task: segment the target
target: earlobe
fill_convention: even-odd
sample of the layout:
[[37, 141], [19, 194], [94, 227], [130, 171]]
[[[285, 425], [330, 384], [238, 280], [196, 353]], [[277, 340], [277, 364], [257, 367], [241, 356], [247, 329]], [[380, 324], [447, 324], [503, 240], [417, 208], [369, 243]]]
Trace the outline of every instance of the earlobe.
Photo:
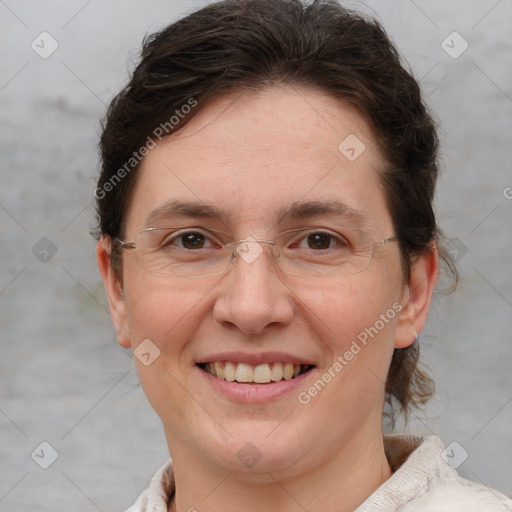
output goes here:
[[110, 241], [103, 235], [97, 243], [96, 251], [98, 267], [106, 290], [109, 306], [110, 315], [117, 333], [119, 343], [123, 348], [131, 348], [131, 341], [127, 327], [126, 303], [125, 302], [122, 283], [112, 268], [110, 260]]
[[413, 344], [418, 334], [423, 328], [426, 322], [431, 301], [437, 280], [439, 269], [439, 259], [436, 245], [432, 245], [431, 249], [417, 258], [413, 265], [409, 282], [404, 287], [404, 291], [398, 327], [395, 336], [395, 348], [405, 348]]

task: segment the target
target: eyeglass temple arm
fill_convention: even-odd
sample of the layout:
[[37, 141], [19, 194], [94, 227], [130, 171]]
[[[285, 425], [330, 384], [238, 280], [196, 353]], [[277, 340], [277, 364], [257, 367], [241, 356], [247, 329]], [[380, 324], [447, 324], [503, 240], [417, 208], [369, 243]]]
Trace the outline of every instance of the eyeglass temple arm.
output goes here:
[[117, 238], [115, 238], [115, 241], [120, 244], [121, 248], [124, 249], [136, 249], [135, 242], [125, 242]]
[[380, 241], [381, 245], [385, 245], [391, 242], [399, 240], [397, 236], [393, 236], [388, 238], [383, 239]]

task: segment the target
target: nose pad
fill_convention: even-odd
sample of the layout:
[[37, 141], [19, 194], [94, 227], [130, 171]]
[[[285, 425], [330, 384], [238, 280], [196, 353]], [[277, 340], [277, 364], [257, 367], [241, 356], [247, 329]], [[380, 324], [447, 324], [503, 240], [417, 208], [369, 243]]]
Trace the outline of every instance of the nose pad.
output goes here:
[[[247, 263], [253, 263], [263, 252], [263, 248], [260, 244], [260, 241], [250, 236], [242, 240], [238, 243], [233, 255], [234, 258], [236, 254], [243, 260]], [[273, 243], [274, 242], [269, 241], [264, 242]]]
[[253, 236], [249, 236], [244, 239], [236, 242], [236, 246], [231, 255], [230, 260], [230, 264], [235, 264], [237, 258], [242, 259], [245, 263], [252, 264], [259, 258], [260, 258], [264, 251], [264, 246], [261, 244], [269, 244], [272, 258], [277, 265], [279, 265], [277, 256], [274, 250], [275, 242], [272, 240], [255, 239]]

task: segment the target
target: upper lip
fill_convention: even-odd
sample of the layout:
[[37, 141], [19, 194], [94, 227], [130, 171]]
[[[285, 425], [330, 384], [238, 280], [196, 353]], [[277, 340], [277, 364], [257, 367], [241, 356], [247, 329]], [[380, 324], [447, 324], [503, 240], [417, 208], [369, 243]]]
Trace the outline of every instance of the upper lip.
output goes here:
[[220, 352], [209, 355], [195, 361], [199, 364], [202, 363], [210, 363], [218, 361], [227, 361], [248, 364], [254, 366], [267, 363], [275, 363], [279, 362], [284, 363], [289, 363], [305, 365], [313, 365], [312, 361], [295, 355], [283, 352], [273, 351], [257, 353], [235, 352]]

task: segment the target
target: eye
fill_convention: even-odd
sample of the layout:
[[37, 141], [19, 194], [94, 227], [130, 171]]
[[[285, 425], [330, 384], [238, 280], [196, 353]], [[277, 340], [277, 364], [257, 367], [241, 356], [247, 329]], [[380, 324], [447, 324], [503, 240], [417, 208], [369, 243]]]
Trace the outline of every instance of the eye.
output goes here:
[[333, 240], [330, 234], [328, 233], [316, 232], [318, 233], [313, 233], [308, 235], [306, 241], [307, 239], [307, 244], [309, 248], [316, 249], [326, 249], [330, 247]]
[[322, 250], [330, 249], [337, 246], [339, 248], [347, 248], [349, 245], [345, 238], [323, 231], [316, 231], [314, 232], [310, 232], [305, 236], [299, 240], [299, 248], [303, 249]]
[[179, 232], [165, 237], [160, 246], [164, 248], [175, 247], [188, 250], [200, 249], [213, 247], [212, 243], [204, 233], [197, 231], [188, 231], [184, 232]]

